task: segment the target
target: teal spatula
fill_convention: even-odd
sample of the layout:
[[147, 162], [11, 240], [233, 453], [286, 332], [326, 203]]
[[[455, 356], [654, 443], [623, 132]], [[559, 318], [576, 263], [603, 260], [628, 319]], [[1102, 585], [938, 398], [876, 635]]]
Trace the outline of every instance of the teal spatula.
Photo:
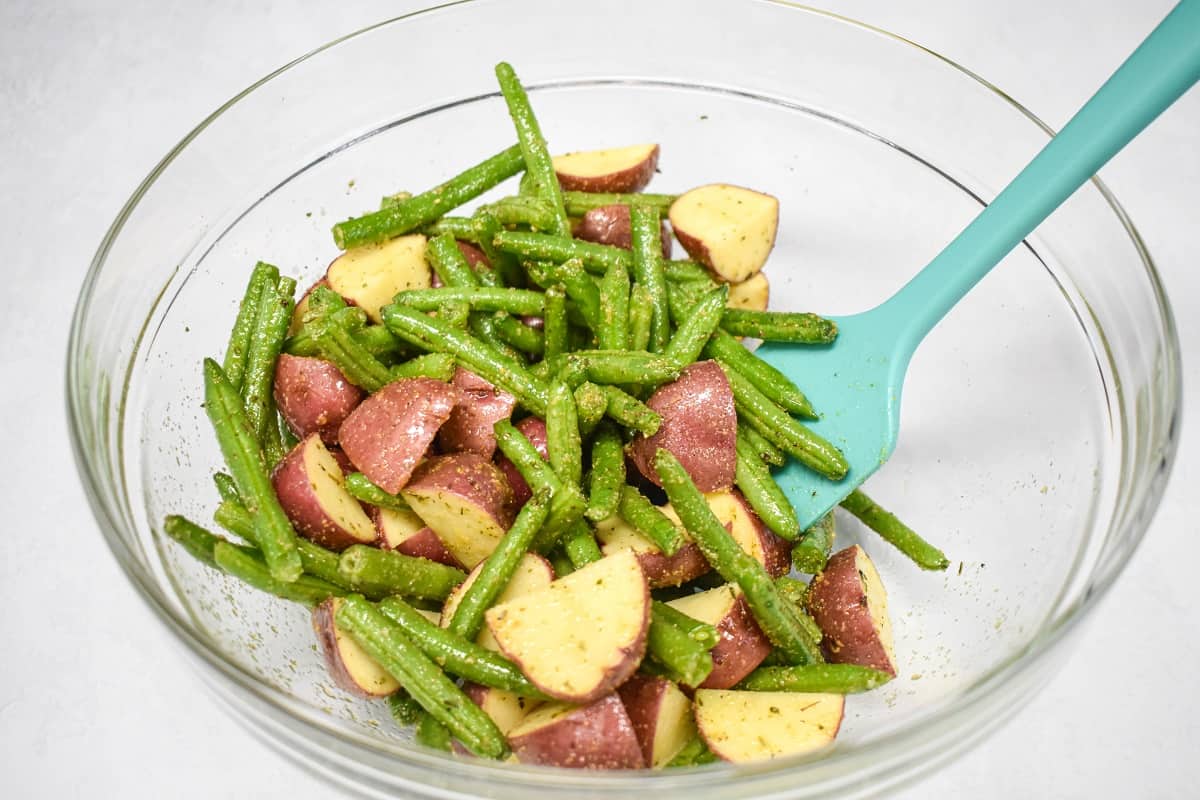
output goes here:
[[875, 472], [892, 454], [897, 440], [901, 391], [910, 358], [923, 338], [976, 283], [1117, 152], [1200, 78], [1200, 0], [1182, 0], [1102, 87], [1024, 169], [934, 260], [891, 298], [872, 310], [836, 320], [840, 330], [836, 343], [823, 347], [765, 344], [756, 353], [795, 379], [824, 417], [811, 427], [843, 450], [851, 470], [840, 483], [828, 480], [793, 462], [775, 475], [794, 505], [802, 530], [811, 525]]

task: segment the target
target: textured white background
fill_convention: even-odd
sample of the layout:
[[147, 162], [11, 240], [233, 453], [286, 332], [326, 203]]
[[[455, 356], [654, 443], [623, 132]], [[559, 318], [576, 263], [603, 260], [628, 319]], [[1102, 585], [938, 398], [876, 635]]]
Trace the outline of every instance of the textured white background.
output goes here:
[[[250, 737], [210, 701], [165, 630], [138, 600], [99, 537], [75, 477], [65, 431], [62, 369], [68, 317], [90, 257], [119, 207], [160, 156], [218, 104], [274, 68], [334, 37], [422, 5], [414, 2], [283, 2], [144, 0], [0, 0], [0, 223], [8, 297], [0, 314], [0, 404], [8, 466], [0, 490], [0, 596], [9, 610], [0, 617], [0, 797], [332, 798], [335, 794]], [[905, 792], [902, 797], [1196, 797], [1198, 783], [1200, 612], [1191, 568], [1200, 556], [1200, 437], [1192, 395], [1173, 481], [1145, 544], [1086, 630], [1060, 676], [992, 738], [950, 767]], [[909, 0], [817, 0], [823, 7], [885, 27], [944, 54], [992, 80], [1052, 125], [1059, 127], [1169, 8], [1170, 0]], [[1187, 96], [1102, 172], [1143, 233], [1172, 298], [1183, 342], [1186, 386], [1200, 384], [1200, 89]]]

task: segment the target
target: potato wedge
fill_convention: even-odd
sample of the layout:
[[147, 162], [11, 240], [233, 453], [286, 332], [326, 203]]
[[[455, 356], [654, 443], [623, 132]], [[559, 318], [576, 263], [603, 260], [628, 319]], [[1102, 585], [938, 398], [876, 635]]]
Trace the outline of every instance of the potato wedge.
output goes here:
[[798, 755], [814, 752], [831, 744], [839, 731], [844, 711], [843, 695], [776, 692], [760, 692], [701, 689], [695, 693], [695, 717], [700, 734], [711, 751], [724, 760], [738, 763]]
[[467, 682], [463, 687], [464, 693], [492, 719], [503, 734], [506, 734], [520, 723], [534, 710], [541, 706], [544, 702], [523, 697], [500, 689]]
[[750, 506], [741, 492], [735, 490], [707, 493], [705, 499], [716, 517], [729, 531], [734, 540], [750, 555], [762, 564], [773, 578], [787, 574], [791, 568], [791, 544], [769, 530]]
[[502, 473], [489, 461], [474, 453], [457, 453], [428, 459], [415, 470], [402, 495], [416, 514], [434, 531], [454, 557], [467, 568], [472, 568], [489, 555], [512, 522], [512, 493]]
[[590, 192], [612, 192], [621, 193], [641, 191], [649, 182], [656, 170], [660, 147], [656, 144], [639, 144], [629, 146], [599, 150], [575, 152], [552, 157], [554, 168], [563, 189]]
[[[525, 553], [516, 570], [493, 604], [498, 605], [544, 589], [555, 579], [553, 567], [545, 558], [531, 553]], [[464, 594], [477, 578], [482, 568], [482, 562], [470, 572], [465, 581], [453, 590], [446, 600], [441, 613], [440, 622], [441, 627], [448, 627]], [[489, 630], [485, 627], [480, 632], [476, 640], [478, 645], [494, 651], [499, 651], [500, 647]]]
[[639, 769], [644, 767], [641, 748], [626, 710], [617, 695], [611, 693], [588, 704], [579, 706], [554, 702], [546, 703], [528, 715], [506, 735], [513, 752], [520, 763], [583, 769]]
[[393, 550], [405, 555], [427, 559], [461, 569], [462, 565], [446, 547], [434, 531], [412, 512], [382, 508], [373, 508], [373, 517], [378, 534], [377, 545], [382, 549]]
[[401, 688], [400, 683], [386, 671], [348, 635], [342, 632], [335, 622], [335, 614], [341, 599], [331, 597], [315, 607], [312, 613], [312, 625], [331, 677], [340, 688], [362, 697], [383, 697], [393, 694]]
[[762, 269], [774, 245], [778, 221], [779, 201], [773, 196], [729, 184], [711, 184], [693, 189], [679, 196], [669, 209], [669, 218], [677, 239], [693, 259], [703, 264], [729, 283], [739, 283], [748, 279]]
[[299, 439], [316, 432], [327, 445], [337, 445], [340, 425], [367, 395], [363, 390], [349, 382], [340, 370], [330, 362], [317, 358], [295, 356], [285, 353], [279, 356], [275, 369], [273, 393], [276, 405], [288, 426]]
[[[615, 204], [590, 209], [583, 215], [573, 233], [576, 238], [626, 249], [632, 249], [630, 206], [622, 204]], [[662, 257], [670, 259], [672, 251], [672, 237], [665, 221], [661, 225]]]
[[809, 611], [824, 635], [822, 643], [829, 661], [864, 666], [881, 670], [893, 676], [897, 673], [892, 630], [888, 612], [886, 591], [873, 563], [861, 547], [854, 545], [836, 553], [828, 560], [825, 570], [812, 581], [808, 602]]
[[765, 273], [760, 272], [739, 283], [730, 284], [727, 302], [727, 307], [746, 310], [761, 311], [767, 310], [770, 296], [768, 279]]
[[[601, 544], [601, 550], [606, 556], [625, 551], [633, 552], [640, 563], [651, 588], [681, 585], [709, 572], [711, 568], [696, 544], [690, 541], [671, 556], [667, 556], [650, 540], [626, 522], [619, 515], [615, 514], [595, 525], [596, 535]], [[661, 509], [670, 516], [669, 506]], [[677, 517], [672, 517], [680, 527]]]
[[304, 317], [309, 309], [311, 295], [315, 289], [321, 286], [329, 287], [327, 281], [323, 277], [307, 288], [296, 304], [289, 324], [288, 337], [293, 336], [299, 331], [303, 324]]
[[720, 640], [710, 652], [713, 660], [713, 670], [699, 687], [721, 689], [734, 686], [757, 667], [771, 651], [771, 644], [755, 620], [741, 591], [736, 585], [727, 584], [706, 591], [669, 601], [668, 605], [693, 618], [717, 627]]
[[493, 607], [486, 612], [486, 621], [502, 652], [517, 664], [530, 681], [550, 697], [571, 703], [589, 703], [611, 692], [635, 671], [645, 651], [650, 611], [650, 597], [646, 578], [634, 554], [623, 552], [598, 560], [552, 583], [544, 589]]
[[356, 499], [345, 488], [343, 470], [317, 433], [313, 433], [296, 445], [272, 471], [271, 480], [281, 505], [298, 533], [321, 546], [338, 551], [355, 544], [375, 542], [376, 533], [373, 523]]
[[449, 418], [439, 430], [437, 440], [444, 452], [473, 452], [490, 459], [496, 451], [496, 442], [493, 427], [498, 420], [509, 419], [516, 404], [515, 397], [465, 369], [457, 367], [452, 382], [460, 391], [460, 397]]
[[691, 702], [675, 683], [665, 678], [636, 673], [617, 690], [642, 748], [643, 758], [647, 767], [661, 767], [670, 762], [696, 733]]
[[380, 309], [391, 302], [393, 297], [402, 290], [430, 288], [432, 272], [425, 259], [426, 237], [420, 234], [411, 234], [391, 239], [379, 244], [363, 246], [346, 251], [332, 262], [326, 272], [325, 280], [328, 286], [351, 303], [360, 307], [374, 323], [381, 322]]

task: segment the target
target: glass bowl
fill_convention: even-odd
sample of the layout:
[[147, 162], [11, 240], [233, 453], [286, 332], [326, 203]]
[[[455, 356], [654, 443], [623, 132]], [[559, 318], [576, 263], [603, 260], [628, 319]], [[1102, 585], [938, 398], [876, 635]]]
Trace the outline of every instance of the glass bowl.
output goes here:
[[1173, 456], [1180, 397], [1178, 347], [1167, 302], [1148, 255], [1121, 208], [1097, 180], [1083, 187], [974, 291], [930, 336], [911, 365], [897, 453], [870, 485], [872, 493], [945, 550], [954, 562], [946, 573], [923, 573], [845, 518], [839, 544], [863, 540], [888, 585], [901, 674], [882, 691], [850, 698], [839, 742], [819, 757], [652, 773], [587, 773], [458, 759], [418, 747], [389, 720], [385, 704], [354, 700], [328, 683], [303, 609], [251, 591], [193, 562], [159, 532], [167, 512], [207, 521], [217, 501], [210, 480], [220, 458], [201, 404], [201, 359], [223, 348], [248, 270], [256, 259], [272, 261], [308, 285], [335, 255], [330, 224], [375, 206], [383, 193], [424, 189], [515, 140], [493, 77], [494, 63], [509, 59], [525, 82], [555, 151], [657, 140], [663, 153], [652, 191], [675, 191], [716, 180], [770, 191], [781, 199], [781, 228], [769, 269], [773, 307], [847, 314], [879, 302], [929, 260], [1048, 139], [1048, 129], [996, 88], [935, 54], [881, 30], [811, 9], [759, 0], [670, 0], [592, 4], [480, 0], [431, 9], [347, 36], [273, 74], [220, 108], [165, 157], [120, 213], [96, 255], [76, 308], [68, 360], [69, 407], [77, 464], [102, 532], [130, 579], [189, 653], [204, 679], [237, 717], [300, 763], [342, 785], [373, 796], [532, 798], [546, 796], [854, 797], [884, 790], [932, 769], [979, 739], [1027, 699], [1061, 660], [1068, 634], [1104, 594], [1142, 537], [1161, 495]]

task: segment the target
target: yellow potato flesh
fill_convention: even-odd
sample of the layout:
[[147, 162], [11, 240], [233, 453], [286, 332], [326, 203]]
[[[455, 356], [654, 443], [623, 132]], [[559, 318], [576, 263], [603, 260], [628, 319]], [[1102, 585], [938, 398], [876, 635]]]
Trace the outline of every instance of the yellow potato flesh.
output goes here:
[[769, 283], [765, 274], [760, 272], [741, 282], [729, 285], [729, 292], [726, 305], [731, 308], [747, 310], [762, 311], [767, 310], [769, 302]]
[[661, 767], [670, 762], [695, 735], [696, 727], [692, 712], [692, 703], [673, 682], [666, 691], [661, 701], [653, 746], [652, 767]]
[[774, 244], [778, 220], [778, 200], [772, 196], [728, 184], [713, 184], [694, 189], [681, 195], [671, 206], [669, 215], [672, 226], [677, 232], [699, 241], [707, 251], [707, 260], [714, 271], [727, 281], [734, 283], [744, 281], [761, 270]]
[[459, 495], [449, 491], [435, 490], [419, 492], [402, 492], [403, 496], [413, 510], [437, 535], [453, 556], [470, 569], [491, 554], [500, 538], [505, 532], [493, 517], [480, 507], [465, 500]]
[[372, 542], [376, 537], [373, 523], [357, 500], [345, 489], [343, 472], [336, 460], [319, 438], [312, 437], [305, 446], [303, 454], [305, 475], [321, 509], [333, 522], [359, 541]]
[[[553, 574], [546, 561], [538, 556], [526, 553], [522, 558], [516, 570], [493, 604], [498, 605], [545, 588], [553, 581]], [[481, 567], [476, 567], [462, 584], [454, 590], [446, 600], [440, 619], [441, 627], [448, 627], [464, 594], [477, 578]], [[479, 645], [493, 651], [499, 651], [499, 646], [490, 631], [485, 627], [480, 633], [476, 641]]]
[[372, 321], [381, 323], [380, 308], [391, 303], [394, 295], [403, 290], [429, 288], [431, 284], [431, 273], [425, 259], [426, 238], [419, 233], [395, 238], [379, 244], [360, 247], [346, 251], [329, 266], [326, 278], [332, 289], [364, 310]]
[[705, 623], [716, 626], [729, 615], [741, 591], [731, 583], [705, 591], [675, 599], [666, 604], [692, 618]]
[[640, 144], [600, 150], [575, 152], [552, 157], [553, 167], [557, 173], [584, 178], [599, 177], [621, 172], [643, 163], [651, 154], [657, 145], [651, 144]]
[[743, 762], [799, 755], [816, 751], [833, 743], [843, 718], [844, 697], [836, 694], [773, 692], [759, 692], [700, 689], [695, 694], [695, 717], [701, 734], [712, 753], [727, 761]]

